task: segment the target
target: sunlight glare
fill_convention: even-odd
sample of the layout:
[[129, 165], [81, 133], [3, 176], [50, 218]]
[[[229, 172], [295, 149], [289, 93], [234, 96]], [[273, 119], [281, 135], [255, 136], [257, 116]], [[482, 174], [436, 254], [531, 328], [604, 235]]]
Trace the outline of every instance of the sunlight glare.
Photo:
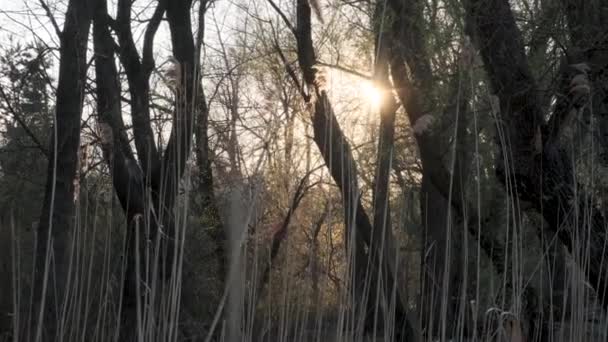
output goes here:
[[365, 81], [361, 83], [361, 91], [363, 96], [370, 106], [373, 111], [379, 110], [382, 104], [383, 100], [383, 95], [381, 90], [370, 81]]

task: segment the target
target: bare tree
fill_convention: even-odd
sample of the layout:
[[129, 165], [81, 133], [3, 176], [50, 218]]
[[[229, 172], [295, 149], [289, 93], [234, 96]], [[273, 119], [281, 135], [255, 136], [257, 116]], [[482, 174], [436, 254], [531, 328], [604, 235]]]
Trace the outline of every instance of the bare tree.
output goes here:
[[[135, 158], [125, 134], [126, 130], [122, 118], [120, 102], [120, 86], [114, 60], [114, 43], [109, 29], [114, 23], [109, 19], [105, 2], [100, 0], [95, 19], [94, 41], [95, 45], [98, 118], [102, 131], [104, 155], [110, 166], [115, 190], [127, 217], [128, 225], [127, 265], [123, 305], [124, 313], [122, 340], [146, 337], [155, 330], [144, 328], [157, 321], [177, 322], [179, 310], [157, 311], [164, 305], [179, 308], [179, 298], [174, 295], [174, 287], [180, 284], [181, 256], [183, 248], [183, 219], [176, 208], [180, 180], [185, 170], [192, 143], [195, 117], [200, 121], [197, 132], [198, 139], [197, 154], [203, 167], [202, 185], [205, 199], [202, 210], [210, 209], [216, 228], [220, 223], [215, 205], [205, 135], [208, 111], [200, 84], [200, 67], [197, 59], [201, 43], [195, 44], [192, 30], [190, 13], [192, 1], [159, 2], [147, 27], [141, 61], [131, 33], [131, 1], [120, 1], [116, 24], [119, 40], [118, 56], [126, 70], [131, 98], [131, 109], [138, 162]], [[165, 12], [169, 23], [174, 56], [176, 60], [174, 116], [171, 134], [163, 154], [158, 151], [152, 133], [150, 118], [150, 97], [149, 78], [154, 67], [153, 46], [154, 35]], [[144, 255], [153, 255], [152, 261], [144, 262]], [[146, 241], [154, 241], [155, 247], [150, 247]], [[203, 27], [201, 23], [199, 34], [201, 40]], [[204, 15], [205, 2], [199, 14]], [[147, 293], [147, 288], [159, 293]], [[168, 331], [170, 337], [177, 331]]]
[[[356, 305], [359, 322], [354, 326], [373, 328], [375, 320], [384, 315], [385, 322], [393, 322], [397, 327], [395, 335], [410, 338], [414, 337], [414, 330], [408, 318], [399, 289], [395, 282], [396, 270], [395, 262], [396, 258], [394, 247], [390, 246], [392, 232], [387, 229], [388, 201], [386, 194], [387, 179], [390, 168], [390, 151], [392, 123], [390, 119], [396, 109], [389, 104], [385, 108], [388, 120], [383, 125], [387, 141], [382, 142], [381, 149], [385, 153], [383, 166], [378, 170], [378, 178], [382, 183], [379, 189], [382, 194], [379, 198], [382, 203], [376, 207], [378, 223], [384, 222], [383, 226], [374, 228], [362, 204], [357, 179], [357, 168], [351, 150], [333, 112], [323, 78], [319, 73], [312, 39], [311, 18], [311, 7], [307, 0], [299, 0], [297, 4], [297, 23], [293, 31], [296, 38], [298, 63], [308, 92], [303, 91], [304, 100], [311, 105], [314, 139], [333, 178], [342, 193], [346, 235], [345, 239], [353, 256], [352, 294], [360, 304]], [[300, 84], [293, 70], [285, 63], [295, 83]], [[382, 60], [378, 65], [382, 68], [388, 68]], [[384, 79], [388, 75], [379, 73], [379, 78]], [[364, 249], [366, 244], [369, 249], [369, 257]], [[288, 27], [293, 27], [282, 15]], [[395, 308], [393, 313], [390, 308]]]
[[[497, 169], [498, 179], [520, 199], [531, 203], [545, 218], [549, 232], [556, 233], [572, 255], [588, 255], [588, 262], [580, 264], [604, 309], [608, 308], [606, 273], [606, 265], [602, 263], [606, 240], [603, 209], [596, 205], [578, 182], [572, 166], [571, 156], [560, 143], [561, 131], [569, 125], [565, 120], [572, 109], [576, 115], [581, 107], [580, 101], [581, 89], [560, 89], [568, 96], [562, 97], [565, 105], [558, 103], [552, 112], [544, 108], [539, 100], [538, 89], [529, 67], [521, 36], [508, 1], [498, 0], [489, 2], [467, 1], [466, 8], [468, 17], [469, 33], [473, 36], [482, 56], [488, 79], [499, 102], [499, 131], [505, 134], [499, 142], [501, 157]], [[580, 56], [584, 61], [583, 70], [576, 72], [568, 83], [570, 88], [580, 85], [573, 81], [586, 79], [587, 67], [597, 71], [606, 69], [606, 59], [601, 59], [598, 47], [606, 46], [605, 37], [600, 37], [590, 45], [584, 44]], [[585, 24], [569, 22], [571, 27]], [[582, 67], [574, 65], [576, 71]], [[581, 220], [581, 215], [588, 219]]]
[[[87, 63], [86, 57], [88, 36], [91, 23], [93, 1], [69, 1], [63, 30], [60, 36], [60, 60], [55, 113], [55, 120], [52, 137], [49, 146], [49, 160], [45, 192], [37, 234], [36, 263], [34, 298], [34, 325], [29, 330], [35, 337], [36, 341], [61, 338], [60, 326], [62, 321], [61, 315], [65, 304], [63, 294], [69, 282], [70, 237], [74, 223], [75, 180], [80, 142], [80, 123], [82, 111]], [[58, 292], [51, 290], [51, 283], [57, 288]]]

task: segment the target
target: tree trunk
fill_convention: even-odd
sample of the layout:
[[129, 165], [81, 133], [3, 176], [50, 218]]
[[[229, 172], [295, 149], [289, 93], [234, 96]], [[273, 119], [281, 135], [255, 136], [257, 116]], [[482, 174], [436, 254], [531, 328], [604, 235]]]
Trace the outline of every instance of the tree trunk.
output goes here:
[[[122, 306], [124, 311], [120, 336], [122, 340], [169, 338], [176, 335], [177, 320], [179, 312], [179, 292], [173, 287], [180, 282], [184, 235], [184, 219], [175, 211], [180, 179], [184, 172], [192, 141], [194, 111], [207, 116], [207, 110], [200, 92], [199, 68], [190, 19], [191, 1], [172, 1], [169, 5], [162, 1], [158, 4], [145, 35], [142, 63], [136, 51], [130, 48], [132, 41], [126, 22], [130, 22], [130, 2], [119, 2], [119, 21], [124, 25], [118, 37], [122, 44], [119, 56], [126, 70], [132, 97], [132, 111], [139, 111], [134, 116], [134, 132], [141, 169], [135, 160], [125, 136], [125, 129], [120, 110], [120, 86], [113, 58], [113, 43], [108, 27], [105, 0], [99, 0], [94, 33], [96, 64], [98, 118], [102, 133], [102, 149], [112, 171], [114, 187], [128, 220], [127, 247], [126, 251], [127, 265]], [[153, 37], [166, 9], [171, 32], [174, 54], [179, 64], [176, 89], [176, 112], [172, 132], [162, 159], [156, 154], [150, 127], [148, 103], [149, 91], [147, 84], [150, 72], [153, 67], [152, 52]], [[156, 324], [165, 324], [174, 328], [166, 330], [166, 336], [150, 336]], [[205, 184], [211, 184], [204, 195], [213, 205], [211, 174]], [[206, 147], [207, 139], [200, 142]], [[144, 262], [146, 254], [151, 257]]]
[[[471, 90], [459, 80], [462, 76], [459, 71], [452, 79], [450, 86], [450, 100], [445, 108], [438, 108], [433, 74], [424, 38], [423, 23], [423, 3], [419, 1], [392, 0], [387, 4], [395, 18], [389, 29], [393, 42], [391, 52], [391, 73], [400, 102], [406, 110], [418, 146], [423, 176], [423, 193], [421, 201], [425, 231], [425, 240], [422, 254], [429, 257], [423, 261], [423, 300], [420, 304], [425, 308], [435, 308], [423, 315], [422, 327], [426, 333], [435, 336], [456, 333], [451, 323], [459, 321], [456, 316], [467, 301], [459, 284], [465, 285], [466, 279], [460, 277], [466, 251], [461, 248], [465, 231], [480, 240], [481, 247], [499, 274], [504, 274], [506, 265], [504, 258], [505, 246], [489, 230], [479, 229], [479, 225], [487, 222], [489, 217], [482, 218], [475, 208], [467, 203], [465, 190], [468, 158], [465, 139], [467, 110]], [[452, 166], [448, 170], [443, 159], [444, 144], [432, 124], [452, 117], [455, 127]], [[458, 70], [469, 68], [465, 45], [459, 61]], [[426, 214], [432, 205], [432, 217]], [[472, 327], [467, 327], [465, 322], [464, 330], [470, 332]], [[437, 301], [429, 303], [432, 298]]]
[[[360, 197], [357, 179], [357, 170], [350, 147], [338, 123], [323, 85], [316, 80], [317, 72], [314, 68], [316, 60], [312, 39], [310, 18], [311, 8], [307, 0], [297, 0], [297, 27], [296, 32], [298, 59], [305, 83], [310, 91], [306, 100], [310, 102], [313, 107], [313, 127], [314, 139], [332, 176], [342, 193], [345, 220], [346, 240], [354, 259], [353, 269], [356, 273], [351, 277], [355, 282], [352, 289], [354, 295], [359, 295], [358, 287], [363, 286], [370, 294], [376, 291], [372, 288], [378, 284], [385, 286], [383, 292], [393, 294], [394, 279], [396, 275], [394, 267], [395, 254], [387, 256], [381, 254], [384, 249], [389, 254], [388, 249], [379, 248], [385, 242], [381, 239], [382, 229], [377, 230], [380, 234], [374, 232], [371, 222], [364, 209]], [[395, 302], [394, 323], [396, 337], [414, 340], [414, 329], [407, 317], [407, 312], [400, 294], [400, 289], [396, 289], [397, 296]], [[362, 260], [362, 241], [369, 246], [369, 256]], [[370, 316], [366, 317], [367, 325], [371, 327], [368, 319], [382, 313], [373, 311], [381, 307], [375, 305]], [[385, 301], [384, 312], [393, 317]], [[367, 299], [364, 292], [363, 297], [358, 297], [357, 302]], [[379, 267], [389, 271], [378, 274]], [[391, 236], [385, 236], [386, 240], [392, 240]], [[381, 282], [378, 276], [383, 275]]]
[[[70, 256], [70, 235], [74, 225], [75, 181], [80, 141], [80, 127], [87, 67], [86, 52], [93, 2], [88, 0], [71, 0], [68, 5], [64, 27], [60, 37], [60, 61], [55, 112], [56, 118], [49, 148], [50, 152], [45, 192], [37, 234], [36, 263], [34, 289], [34, 324], [30, 330], [35, 336], [36, 341], [61, 339], [62, 330], [61, 311], [64, 307], [63, 295], [69, 283], [68, 265]], [[55, 287], [58, 292], [50, 290]]]
[[[604, 227], [605, 219], [576, 180], [569, 154], [561, 148], [544, 121], [541, 107], [538, 101], [537, 89], [528, 66], [520, 34], [507, 0], [494, 0], [488, 1], [472, 0], [467, 3], [467, 10], [491, 86], [500, 102], [500, 115], [503, 121], [502, 128], [506, 134], [506, 141], [500, 145], [501, 156], [498, 160], [507, 161], [498, 165], [497, 176], [505, 186], [516, 189], [520, 199], [531, 202], [547, 221], [548, 235], [555, 231], [563, 243], [577, 259], [589, 261], [580, 264], [604, 308], [608, 310], [608, 297], [607, 266], [603, 259], [607, 237]], [[551, 119], [558, 118], [562, 114], [555, 111]], [[502, 151], [508, 152], [503, 156]]]
[[[449, 217], [448, 202], [439, 192], [428, 177], [423, 175], [421, 190], [421, 212], [423, 227], [423, 248], [421, 254], [422, 276], [421, 303], [421, 322], [423, 331], [429, 336], [437, 337], [441, 335], [442, 330], [446, 331], [449, 337], [455, 331], [457, 320], [458, 300], [461, 296], [459, 292], [459, 283], [463, 280], [458, 277], [462, 271], [463, 252], [460, 244], [453, 217]], [[449, 236], [447, 232], [448, 224], [452, 225]]]

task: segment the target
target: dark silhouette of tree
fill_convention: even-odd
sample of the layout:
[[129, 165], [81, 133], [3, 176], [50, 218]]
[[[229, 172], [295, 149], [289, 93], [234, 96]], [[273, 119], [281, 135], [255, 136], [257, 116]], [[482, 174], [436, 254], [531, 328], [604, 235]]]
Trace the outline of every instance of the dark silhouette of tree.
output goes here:
[[[520, 199], [531, 203], [543, 216], [547, 223], [548, 236], [556, 233], [572, 255], [588, 255], [588, 263], [580, 264], [604, 309], [608, 308], [606, 273], [606, 264], [601, 261], [604, 257], [606, 240], [604, 210], [592, 200], [578, 180], [573, 168], [571, 153], [561, 142], [562, 131], [568, 126], [567, 116], [582, 114], [581, 97], [598, 96], [600, 103], [605, 101], [605, 93], [597, 83], [607, 68], [608, 64], [605, 53], [608, 42], [605, 36], [587, 36], [583, 39], [573, 31], [588, 27], [587, 16], [581, 15], [588, 6], [582, 2], [570, 2], [566, 9], [570, 28], [575, 60], [566, 60], [566, 64], [561, 69], [561, 82], [556, 94], [559, 98], [553, 110], [544, 106], [540, 99], [537, 83], [532, 74], [524, 48], [520, 31], [516, 25], [512, 10], [507, 0], [479, 1], [473, 0], [466, 3], [469, 33], [479, 48], [490, 85], [499, 102], [500, 116], [497, 129], [505, 133], [505, 138], [498, 142], [500, 155], [496, 171], [498, 179]], [[605, 9], [589, 17], [593, 23], [597, 15], [606, 15]], [[568, 64], [577, 61], [584, 64]], [[593, 6], [604, 6], [598, 2]]]
[[[34, 288], [34, 324], [31, 331], [36, 341], [53, 339], [58, 332], [57, 328], [61, 318], [59, 309], [63, 306], [63, 293], [68, 283], [68, 273], [70, 250], [70, 236], [74, 223], [74, 196], [76, 171], [78, 160], [78, 150], [80, 146], [80, 124], [84, 94], [85, 76], [87, 68], [86, 50], [93, 6], [93, 0], [69, 1], [63, 30], [60, 37], [60, 51], [59, 74], [56, 95], [54, 124], [48, 149], [49, 153], [45, 192], [37, 234], [36, 265]], [[59, 291], [51, 290], [52, 283]]]
[[[213, 223], [215, 231], [222, 228], [213, 197], [212, 179], [209, 170], [208, 150], [206, 136], [208, 110], [200, 84], [200, 68], [198, 59], [200, 42], [195, 46], [190, 17], [192, 1], [159, 1], [145, 33], [143, 55], [140, 59], [131, 32], [131, 1], [119, 1], [119, 9], [117, 18], [118, 48], [117, 54], [126, 72], [131, 98], [131, 109], [137, 157], [137, 161], [126, 138], [126, 130], [122, 118], [120, 102], [120, 86], [114, 59], [114, 44], [110, 31], [112, 23], [109, 19], [105, 1], [100, 1], [96, 11], [94, 36], [95, 50], [98, 118], [102, 133], [104, 155], [111, 168], [114, 187], [127, 218], [128, 228], [127, 266], [123, 303], [125, 314], [122, 336], [123, 340], [132, 340], [143, 333], [141, 317], [144, 307], [153, 307], [152, 315], [160, 315], [158, 319], [166, 319], [158, 309], [162, 303], [172, 299], [169, 279], [179, 279], [179, 269], [175, 265], [175, 256], [180, 253], [183, 228], [176, 227], [176, 201], [179, 195], [179, 183], [184, 172], [192, 143], [195, 116], [199, 121], [197, 154], [204, 169], [200, 188], [205, 199], [201, 208]], [[176, 60], [174, 116], [171, 134], [164, 152], [158, 151], [152, 131], [150, 117], [150, 95], [149, 78], [154, 67], [153, 46], [154, 35], [165, 13], [169, 24], [174, 56]], [[149, 240], [159, 243], [151, 252], [161, 262], [148, 264], [141, 261], [147, 252], [144, 247]], [[169, 286], [163, 293], [158, 294], [157, 298], [144, 296], [145, 288]], [[223, 252], [221, 244], [218, 248], [220, 256]]]

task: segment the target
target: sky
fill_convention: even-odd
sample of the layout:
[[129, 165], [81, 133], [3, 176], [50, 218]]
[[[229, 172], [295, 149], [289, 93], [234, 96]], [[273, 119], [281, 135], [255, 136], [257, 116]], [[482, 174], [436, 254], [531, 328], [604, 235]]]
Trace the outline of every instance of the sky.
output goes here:
[[[49, 41], [52, 37], [52, 41], [58, 41], [49, 21], [37, 0], [0, 0], [0, 42], [4, 43], [12, 36], [20, 39], [37, 37], [44, 41]], [[54, 4], [59, 1], [52, 0], [48, 3], [53, 8], [57, 8], [57, 12], [56, 19], [61, 23], [63, 15], [63, 6], [58, 6]]]
[[[6, 46], [11, 36], [17, 41], [30, 42], [35, 39], [46, 43], [53, 47], [59, 47], [57, 36], [45, 11], [41, 8], [39, 0], [0, 0], [0, 46]], [[349, 137], [365, 137], [364, 131], [369, 124], [375, 120], [374, 115], [349, 115], [344, 117], [339, 114], [343, 111], [348, 112], [353, 110], [353, 99], [369, 98], [370, 112], [375, 112], [380, 96], [369, 83], [345, 73], [329, 69], [326, 74], [327, 82], [334, 105], [338, 117], [350, 122], [350, 124], [345, 123], [344, 128], [352, 128], [357, 132], [350, 132]], [[229, 47], [234, 45], [232, 39], [238, 36], [243, 37], [237, 28], [243, 28], [247, 31], [253, 28], [252, 18], [245, 13], [262, 13], [269, 10], [265, 7], [265, 3], [258, 0], [240, 0], [236, 6], [234, 1], [219, 1], [215, 7], [207, 13], [205, 42], [208, 46], [207, 53], [213, 53], [217, 52], [218, 41], [221, 33], [221, 39]], [[171, 57], [170, 37], [166, 23], [161, 26], [155, 40], [155, 57], [158, 66]], [[45, 0], [51, 9], [60, 27], [62, 27], [66, 0]], [[135, 1], [134, 10], [138, 11], [148, 5], [149, 1]], [[143, 35], [144, 26], [134, 31], [134, 37], [138, 42]], [[334, 62], [332, 55], [321, 56], [327, 62]], [[283, 0], [279, 4], [284, 5], [289, 1]], [[270, 13], [270, 17], [277, 17], [271, 12], [265, 13]], [[55, 58], [59, 57], [55, 50]], [[56, 69], [59, 63], [54, 63]], [[203, 55], [203, 61], [207, 60]], [[337, 101], [347, 99], [348, 101]]]

